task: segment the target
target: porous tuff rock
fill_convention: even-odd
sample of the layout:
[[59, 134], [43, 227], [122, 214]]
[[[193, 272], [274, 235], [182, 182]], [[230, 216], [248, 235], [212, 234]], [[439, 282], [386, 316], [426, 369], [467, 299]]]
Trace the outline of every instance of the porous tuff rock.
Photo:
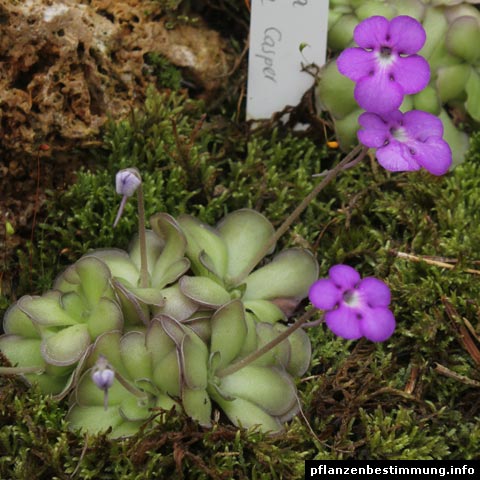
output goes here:
[[[143, 104], [147, 85], [158, 82], [145, 64], [144, 55], [154, 51], [182, 69], [183, 76], [195, 84], [195, 92], [208, 98], [228, 80], [225, 74], [230, 68], [231, 60], [224, 41], [217, 33], [208, 29], [199, 21], [193, 25], [178, 24], [172, 30], [158, 3], [147, 0], [18, 0], [0, 0], [0, 225], [7, 221], [13, 226], [15, 234], [0, 236], [0, 247], [7, 259], [15, 248], [29, 238], [33, 214], [45, 201], [45, 189], [60, 189], [74, 180], [74, 172], [87, 161], [84, 155], [75, 154], [78, 149], [99, 141], [100, 128], [108, 118], [119, 119], [129, 114], [132, 108]], [[48, 144], [48, 149], [39, 149], [40, 144]], [[8, 291], [3, 280], [2, 291]]]
[[0, 136], [4, 155], [34, 153], [39, 143], [47, 143], [56, 150], [88, 145], [98, 135], [100, 127], [108, 117], [121, 118], [143, 101], [147, 85], [155, 81], [144, 64], [145, 53], [155, 52], [165, 57], [172, 63], [185, 69], [185, 74], [205, 96], [209, 96], [225, 82], [230, 61], [225, 44], [219, 35], [200, 24], [181, 25], [169, 30], [158, 2], [127, 0], [64, 0], [60, 1], [30, 0], [15, 2], [0, 0]]

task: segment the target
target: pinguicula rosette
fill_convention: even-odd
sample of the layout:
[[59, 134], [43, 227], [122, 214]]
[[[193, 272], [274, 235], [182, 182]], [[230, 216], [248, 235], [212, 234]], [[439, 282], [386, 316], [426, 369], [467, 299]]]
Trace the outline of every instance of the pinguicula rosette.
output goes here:
[[310, 301], [317, 308], [326, 311], [325, 316], [326, 325], [333, 333], [348, 340], [354, 340], [364, 337], [375, 342], [381, 342], [386, 340], [393, 334], [396, 324], [394, 316], [389, 307], [391, 296], [388, 286], [382, 281], [373, 277], [367, 277], [362, 280], [357, 270], [347, 265], [339, 264], [329, 268], [329, 278], [319, 280], [312, 285], [309, 292]]
[[413, 171], [418, 170], [422, 167], [434, 175], [443, 175], [448, 171], [452, 163], [452, 153], [448, 143], [443, 140], [443, 124], [439, 118], [427, 112], [413, 110], [403, 113], [398, 110], [379, 115], [368, 111], [359, 116], [359, 123], [362, 127], [357, 134], [361, 143], [370, 148], [376, 148], [376, 157], [379, 163], [386, 169], [390, 171]]
[[[8, 311], [4, 321], [6, 334], [0, 338], [0, 349], [29, 381], [38, 381], [45, 392], [66, 394], [74, 388], [68, 417], [73, 427], [96, 433], [111, 427], [111, 437], [130, 435], [152, 416], [152, 408], [178, 408], [204, 426], [210, 425], [213, 399], [236, 425], [248, 426], [259, 425], [262, 430], [277, 431], [299, 410], [294, 378], [304, 373], [309, 366], [311, 351], [309, 338], [302, 329], [297, 331], [256, 360], [231, 374], [226, 369], [271, 341], [287, 328], [283, 323], [307, 295], [309, 287], [318, 277], [318, 264], [311, 252], [298, 248], [287, 249], [256, 270], [256, 266], [274, 247], [268, 247], [274, 228], [261, 213], [246, 209], [230, 213], [214, 229], [187, 214], [177, 220], [164, 213], [154, 215], [150, 221], [153, 230], [144, 232], [144, 243], [138, 236], [128, 252], [116, 249], [97, 250], [87, 254], [57, 278], [54, 290], [40, 297], [24, 297]], [[147, 275], [142, 278], [142, 256]]]
[[354, 40], [360, 46], [348, 48], [342, 52], [337, 60], [337, 65], [340, 72], [355, 82], [354, 96], [361, 108], [374, 113], [385, 113], [399, 108], [405, 95], [418, 93], [426, 87], [430, 78], [430, 69], [427, 61], [417, 53], [424, 45], [426, 38], [426, 34], [420, 22], [409, 16], [399, 16], [389, 20], [381, 16], [373, 16], [362, 21], [354, 30]]
[[24, 296], [6, 312], [4, 319], [4, 335], [0, 336], [0, 349], [12, 363], [23, 369], [37, 369], [36, 373], [24, 374], [29, 381], [37, 381], [45, 392], [62, 395], [71, 387], [93, 341], [104, 332], [123, 328], [123, 313], [111, 283], [111, 273], [104, 263], [94, 258], [83, 258], [70, 267], [55, 280], [54, 289], [41, 296]]

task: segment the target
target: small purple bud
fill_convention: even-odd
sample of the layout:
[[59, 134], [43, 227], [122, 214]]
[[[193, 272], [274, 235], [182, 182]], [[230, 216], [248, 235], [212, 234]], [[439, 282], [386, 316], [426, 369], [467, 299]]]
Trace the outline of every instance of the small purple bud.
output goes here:
[[142, 183], [141, 178], [139, 171], [135, 168], [128, 168], [119, 171], [116, 175], [116, 192], [123, 196], [117, 215], [114, 222], [113, 227], [115, 228], [119, 221], [123, 212], [127, 199], [133, 195], [137, 189]]
[[121, 195], [129, 197], [132, 196], [141, 183], [141, 179], [138, 170], [133, 168], [128, 168], [119, 171], [116, 175], [116, 192]]
[[113, 384], [115, 377], [115, 373], [114, 371], [104, 356], [100, 355], [95, 365], [92, 370], [91, 376], [92, 380], [98, 388], [104, 391], [104, 401], [105, 411], [108, 407], [108, 390]]

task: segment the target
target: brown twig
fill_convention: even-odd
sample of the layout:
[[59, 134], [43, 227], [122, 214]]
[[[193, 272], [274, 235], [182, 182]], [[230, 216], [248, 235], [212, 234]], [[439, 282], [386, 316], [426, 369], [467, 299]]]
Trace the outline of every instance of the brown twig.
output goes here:
[[[450, 263], [446, 263], [442, 261], [435, 260], [430, 257], [426, 256], [419, 256], [411, 254], [405, 252], [401, 252], [393, 250], [390, 250], [390, 252], [398, 257], [418, 263], [425, 263], [431, 265], [433, 265], [451, 270], [455, 269], [456, 265]], [[461, 271], [477, 275], [480, 275], [480, 270], [477, 270], [468, 268]]]

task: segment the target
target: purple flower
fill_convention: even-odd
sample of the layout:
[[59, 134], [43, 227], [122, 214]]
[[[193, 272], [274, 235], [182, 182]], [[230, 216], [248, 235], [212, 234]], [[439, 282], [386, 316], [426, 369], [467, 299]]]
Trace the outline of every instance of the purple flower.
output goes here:
[[337, 60], [338, 71], [356, 83], [354, 94], [356, 100], [362, 109], [377, 113], [382, 113], [398, 109], [402, 102], [404, 95], [418, 93], [429, 83], [430, 73], [428, 62], [422, 57], [416, 54], [424, 45], [426, 38], [426, 34], [421, 24], [413, 18], [408, 16], [398, 16], [389, 21], [383, 16], [373, 16], [362, 21], [354, 30], [354, 39], [360, 48], [349, 48], [343, 51]]
[[380, 164], [389, 171], [411, 171], [418, 170], [422, 167], [435, 175], [444, 175], [452, 164], [452, 153], [448, 143], [442, 139], [443, 131], [443, 125], [440, 119], [430, 113], [414, 110], [403, 113], [397, 110], [382, 115], [366, 112], [359, 116], [359, 122], [362, 128], [357, 134], [361, 143], [370, 148], [377, 148], [376, 156]]
[[389, 338], [393, 333], [396, 323], [392, 312], [387, 308], [390, 302], [390, 291], [387, 285], [382, 281], [372, 277], [367, 277], [362, 280], [358, 272], [350, 266], [340, 264], [329, 268], [329, 279], [320, 279], [311, 286], [309, 293], [310, 300], [315, 307], [326, 311], [325, 320], [328, 327], [332, 332], [341, 337], [349, 340], [353, 340], [363, 337], [375, 342], [380, 342]]

